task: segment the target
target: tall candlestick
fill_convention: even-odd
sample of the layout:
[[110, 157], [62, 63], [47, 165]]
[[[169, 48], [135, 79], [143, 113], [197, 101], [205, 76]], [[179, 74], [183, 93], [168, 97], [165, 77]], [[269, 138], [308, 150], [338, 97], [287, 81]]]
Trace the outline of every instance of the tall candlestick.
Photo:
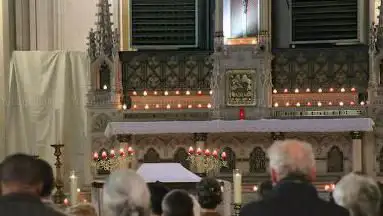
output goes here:
[[242, 202], [242, 176], [239, 169], [235, 169], [233, 173], [233, 177], [234, 193], [234, 204], [241, 204]]
[[75, 176], [75, 171], [72, 171], [70, 177], [70, 199], [71, 205], [75, 205], [77, 204], [78, 194], [77, 187], [78, 189], [78, 179], [76, 175]]

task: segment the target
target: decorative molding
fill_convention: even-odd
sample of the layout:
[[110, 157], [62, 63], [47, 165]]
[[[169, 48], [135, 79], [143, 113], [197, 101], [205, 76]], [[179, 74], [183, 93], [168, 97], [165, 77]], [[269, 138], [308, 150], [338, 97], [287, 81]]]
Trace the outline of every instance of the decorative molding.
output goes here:
[[355, 132], [351, 132], [351, 136], [353, 140], [362, 139], [362, 133], [358, 131], [353, 131]]
[[104, 132], [108, 124], [111, 120], [111, 119], [107, 114], [103, 113], [101, 113], [93, 119], [92, 126], [92, 132]]
[[207, 141], [207, 138], [208, 134], [206, 133], [194, 133], [193, 136], [194, 134], [193, 138], [195, 142], [200, 142], [198, 141], [205, 142]]
[[277, 141], [286, 139], [285, 138], [285, 137], [284, 133], [280, 132], [273, 132], [272, 134], [271, 132], [272, 140]]

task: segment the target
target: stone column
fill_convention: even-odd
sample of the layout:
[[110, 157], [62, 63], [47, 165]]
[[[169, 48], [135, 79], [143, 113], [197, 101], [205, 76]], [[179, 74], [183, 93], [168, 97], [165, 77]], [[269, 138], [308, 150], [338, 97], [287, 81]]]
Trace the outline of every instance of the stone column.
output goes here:
[[196, 149], [199, 148], [204, 149], [206, 147], [207, 133], [194, 133], [194, 141]]
[[363, 170], [363, 164], [362, 159], [363, 161], [362, 154], [362, 134], [361, 132], [353, 131], [355, 132], [351, 132], [352, 140], [352, 170], [358, 172], [362, 172]]
[[272, 132], [271, 134], [273, 141], [280, 141], [285, 139], [285, 137], [284, 133], [280, 132]]
[[215, 0], [215, 32], [223, 35], [223, 0]]

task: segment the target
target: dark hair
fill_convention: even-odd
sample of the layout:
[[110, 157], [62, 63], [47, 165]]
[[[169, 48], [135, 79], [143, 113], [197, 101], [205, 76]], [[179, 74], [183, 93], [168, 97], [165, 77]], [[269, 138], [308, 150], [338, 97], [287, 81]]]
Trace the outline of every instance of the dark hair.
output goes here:
[[197, 189], [198, 201], [201, 207], [205, 209], [215, 209], [222, 201], [222, 195], [221, 186], [219, 182], [216, 179], [212, 178], [203, 178], [197, 185]]
[[165, 196], [169, 191], [169, 190], [164, 184], [160, 182], [155, 182], [157, 183], [149, 184], [149, 186], [148, 184], [151, 195], [151, 209], [153, 213], [157, 215], [161, 215], [162, 213], [162, 208], [161, 204]]
[[176, 189], [178, 190], [173, 190], [166, 195], [163, 202], [165, 208], [163, 210], [163, 215], [168, 216], [194, 216], [194, 212], [193, 209], [194, 205], [193, 200], [186, 190], [180, 190]]
[[54, 179], [53, 170], [50, 164], [44, 160], [40, 159], [37, 159], [37, 162], [39, 166], [40, 171], [42, 175], [41, 176], [43, 184], [43, 187], [40, 195], [41, 197], [45, 197], [50, 196], [54, 188]]
[[271, 180], [269, 180], [262, 182], [259, 186], [258, 191], [261, 197], [263, 198], [269, 194], [272, 190], [273, 189], [273, 185]]
[[1, 181], [4, 183], [18, 183], [33, 186], [38, 184], [42, 182], [40, 169], [36, 159], [32, 156], [24, 154], [16, 154], [6, 157], [2, 163], [1, 172]]

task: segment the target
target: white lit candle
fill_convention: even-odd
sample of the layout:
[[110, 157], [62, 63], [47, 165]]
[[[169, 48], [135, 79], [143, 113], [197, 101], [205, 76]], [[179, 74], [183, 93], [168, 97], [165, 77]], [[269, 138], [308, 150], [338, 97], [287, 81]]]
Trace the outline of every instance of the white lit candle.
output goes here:
[[242, 202], [242, 176], [239, 170], [240, 169], [236, 169], [235, 171], [234, 169], [233, 176], [234, 194], [234, 204], [241, 204]]
[[76, 175], [75, 176], [75, 171], [71, 171], [70, 180], [70, 201], [71, 205], [75, 205], [77, 204], [78, 192], [78, 179]]

